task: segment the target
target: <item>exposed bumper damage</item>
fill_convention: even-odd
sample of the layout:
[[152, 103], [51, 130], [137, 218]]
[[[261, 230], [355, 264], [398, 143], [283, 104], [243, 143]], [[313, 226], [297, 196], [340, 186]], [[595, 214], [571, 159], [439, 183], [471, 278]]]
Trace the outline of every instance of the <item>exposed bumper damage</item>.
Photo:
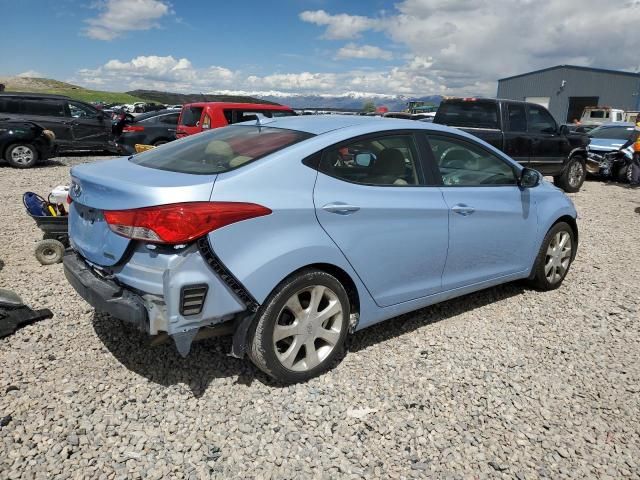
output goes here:
[[[195, 244], [178, 250], [150, 250], [141, 244], [136, 247], [123, 265], [106, 269], [88, 263], [75, 251], [68, 252], [63, 261], [65, 274], [68, 280], [81, 297], [98, 310], [106, 312], [114, 317], [130, 323], [150, 335], [169, 335], [174, 341], [178, 351], [183, 357], [188, 354], [193, 341], [203, 327], [215, 327], [235, 320], [238, 327], [242, 326], [247, 315], [247, 304], [210, 268]], [[244, 348], [236, 347], [232, 353], [244, 353]], [[237, 342], [245, 343], [246, 331]], [[235, 328], [239, 335], [241, 329]]]

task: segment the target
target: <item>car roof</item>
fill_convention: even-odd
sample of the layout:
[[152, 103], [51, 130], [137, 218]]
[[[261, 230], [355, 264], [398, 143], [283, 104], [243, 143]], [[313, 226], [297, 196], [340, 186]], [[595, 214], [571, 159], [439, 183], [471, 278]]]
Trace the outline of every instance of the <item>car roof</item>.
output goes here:
[[135, 117], [134, 118], [135, 121], [149, 119], [147, 118], [152, 118], [158, 116], [170, 114], [179, 114], [181, 110], [177, 109], [161, 109], [163, 110], [159, 110], [150, 112], [146, 112]]
[[598, 127], [612, 128], [613, 127], [634, 127], [635, 125], [634, 123], [630, 122], [612, 122], [608, 123], [604, 123], [599, 125]]
[[292, 110], [290, 107], [282, 105], [271, 104], [257, 103], [224, 102], [223, 102], [191, 102], [183, 105], [183, 108], [188, 107], [194, 106], [198, 107], [211, 106], [215, 106], [229, 108], [240, 108], [263, 109]]
[[[279, 117], [263, 121], [263, 126], [301, 131], [315, 135], [319, 135], [333, 131], [352, 127], [367, 126], [371, 126], [371, 132], [390, 130], [417, 129], [448, 131], [452, 131], [449, 127], [412, 120], [399, 119], [387, 117], [380, 117], [349, 115], [341, 115], [319, 115], [301, 116]], [[254, 121], [243, 122], [244, 125], [251, 125], [257, 123]], [[465, 135], [463, 131], [456, 130], [456, 133]]]
[[62, 95], [41, 93], [29, 92], [11, 92], [3, 91], [5, 92], [0, 92], [0, 96], [15, 97], [41, 98], [57, 99], [61, 99], [70, 100], [70, 97]]

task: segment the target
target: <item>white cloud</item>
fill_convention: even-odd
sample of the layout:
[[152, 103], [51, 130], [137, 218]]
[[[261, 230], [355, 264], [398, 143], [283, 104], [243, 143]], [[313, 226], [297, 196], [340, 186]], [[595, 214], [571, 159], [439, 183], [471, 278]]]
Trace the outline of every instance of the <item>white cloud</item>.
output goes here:
[[238, 70], [234, 71], [222, 66], [195, 67], [187, 58], [177, 59], [171, 56], [139, 56], [127, 61], [112, 59], [96, 69], [82, 69], [69, 81], [85, 85], [113, 90], [154, 89], [181, 92], [209, 92], [233, 89], [251, 92], [272, 90], [282, 92], [312, 94], [341, 94], [354, 91], [387, 94], [424, 94], [444, 92], [443, 87], [423, 73], [430, 67], [430, 59], [416, 57], [403, 66], [384, 70], [356, 69], [338, 73], [299, 72], [275, 73], [261, 76]]
[[167, 15], [173, 13], [169, 4], [162, 0], [102, 0], [97, 7], [101, 12], [98, 17], [85, 20], [90, 25], [83, 31], [84, 35], [97, 40], [111, 40], [123, 36], [127, 31], [146, 30], [160, 27], [158, 20]]
[[[408, 59], [429, 59], [428, 66], [408, 65], [400, 67], [400, 71], [412, 70], [429, 79], [449, 93], [456, 94], [495, 94], [498, 78], [559, 64], [571, 64], [628, 70], [634, 70], [639, 67], [637, 51], [640, 40], [640, 2], [633, 0], [583, 0], [577, 5], [574, 1], [530, 0], [403, 0], [395, 5], [396, 10], [379, 17], [366, 17], [343, 14], [330, 14], [324, 11], [304, 12], [302, 20], [325, 27], [324, 38], [353, 38], [369, 30], [380, 31], [395, 43], [404, 45], [410, 53]], [[405, 88], [416, 88], [421, 82], [409, 80]], [[614, 24], [616, 28], [604, 28]]]
[[379, 24], [378, 20], [373, 19], [363, 16], [350, 15], [346, 14], [331, 15], [323, 10], [305, 11], [300, 14], [301, 20], [321, 26], [327, 26], [323, 38], [335, 40], [356, 38], [364, 31], [377, 28]]
[[359, 45], [354, 43], [350, 43], [339, 49], [336, 55], [336, 59], [347, 59], [351, 58], [362, 59], [375, 59], [392, 60], [392, 53], [379, 47], [371, 45]]
[[18, 74], [17, 77], [30, 78], [41, 78], [45, 76], [42, 73], [35, 70], [28, 70], [26, 71]]

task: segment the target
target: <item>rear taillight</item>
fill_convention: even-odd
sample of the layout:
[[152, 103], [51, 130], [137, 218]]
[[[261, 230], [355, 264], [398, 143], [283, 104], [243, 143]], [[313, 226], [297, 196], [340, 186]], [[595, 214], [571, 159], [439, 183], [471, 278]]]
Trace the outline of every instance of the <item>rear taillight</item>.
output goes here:
[[123, 128], [122, 132], [124, 133], [131, 132], [141, 132], [145, 130], [144, 126], [132, 125], [125, 125]]
[[187, 243], [203, 236], [212, 231], [230, 224], [245, 220], [270, 214], [271, 210], [260, 205], [250, 203], [230, 202], [193, 202], [164, 205], [129, 210], [113, 211], [104, 211], [104, 217], [111, 230], [120, 235], [128, 238], [157, 243], [178, 244]]
[[211, 127], [211, 119], [208, 114], [205, 114], [202, 123], [202, 129], [210, 129]]

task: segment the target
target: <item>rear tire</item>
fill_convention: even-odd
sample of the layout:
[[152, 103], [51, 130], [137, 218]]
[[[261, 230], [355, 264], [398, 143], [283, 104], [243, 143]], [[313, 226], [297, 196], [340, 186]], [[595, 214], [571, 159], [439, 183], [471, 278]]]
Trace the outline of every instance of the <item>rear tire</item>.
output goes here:
[[50, 265], [61, 262], [64, 255], [65, 247], [60, 241], [53, 239], [46, 239], [39, 242], [36, 246], [34, 254], [37, 260], [43, 265]]
[[286, 279], [271, 293], [258, 312], [250, 333], [249, 356], [256, 366], [276, 380], [283, 383], [295, 383], [305, 381], [329, 369], [337, 358], [342, 358], [349, 326], [350, 306], [346, 290], [336, 278], [326, 272], [318, 270], [304, 270]]
[[554, 184], [566, 192], [571, 193], [575, 193], [579, 191], [583, 184], [586, 178], [585, 160], [580, 155], [575, 155], [569, 159], [562, 173], [558, 176], [554, 176]]
[[9, 146], [5, 153], [5, 159], [13, 168], [31, 168], [37, 163], [39, 158], [37, 149], [32, 144], [26, 143], [17, 143]]
[[543, 241], [534, 266], [534, 277], [528, 282], [535, 288], [542, 291], [547, 291], [556, 289], [560, 287], [568, 272], [575, 255], [576, 244], [575, 241], [575, 235], [571, 226], [564, 222], [558, 222], [548, 231]]

